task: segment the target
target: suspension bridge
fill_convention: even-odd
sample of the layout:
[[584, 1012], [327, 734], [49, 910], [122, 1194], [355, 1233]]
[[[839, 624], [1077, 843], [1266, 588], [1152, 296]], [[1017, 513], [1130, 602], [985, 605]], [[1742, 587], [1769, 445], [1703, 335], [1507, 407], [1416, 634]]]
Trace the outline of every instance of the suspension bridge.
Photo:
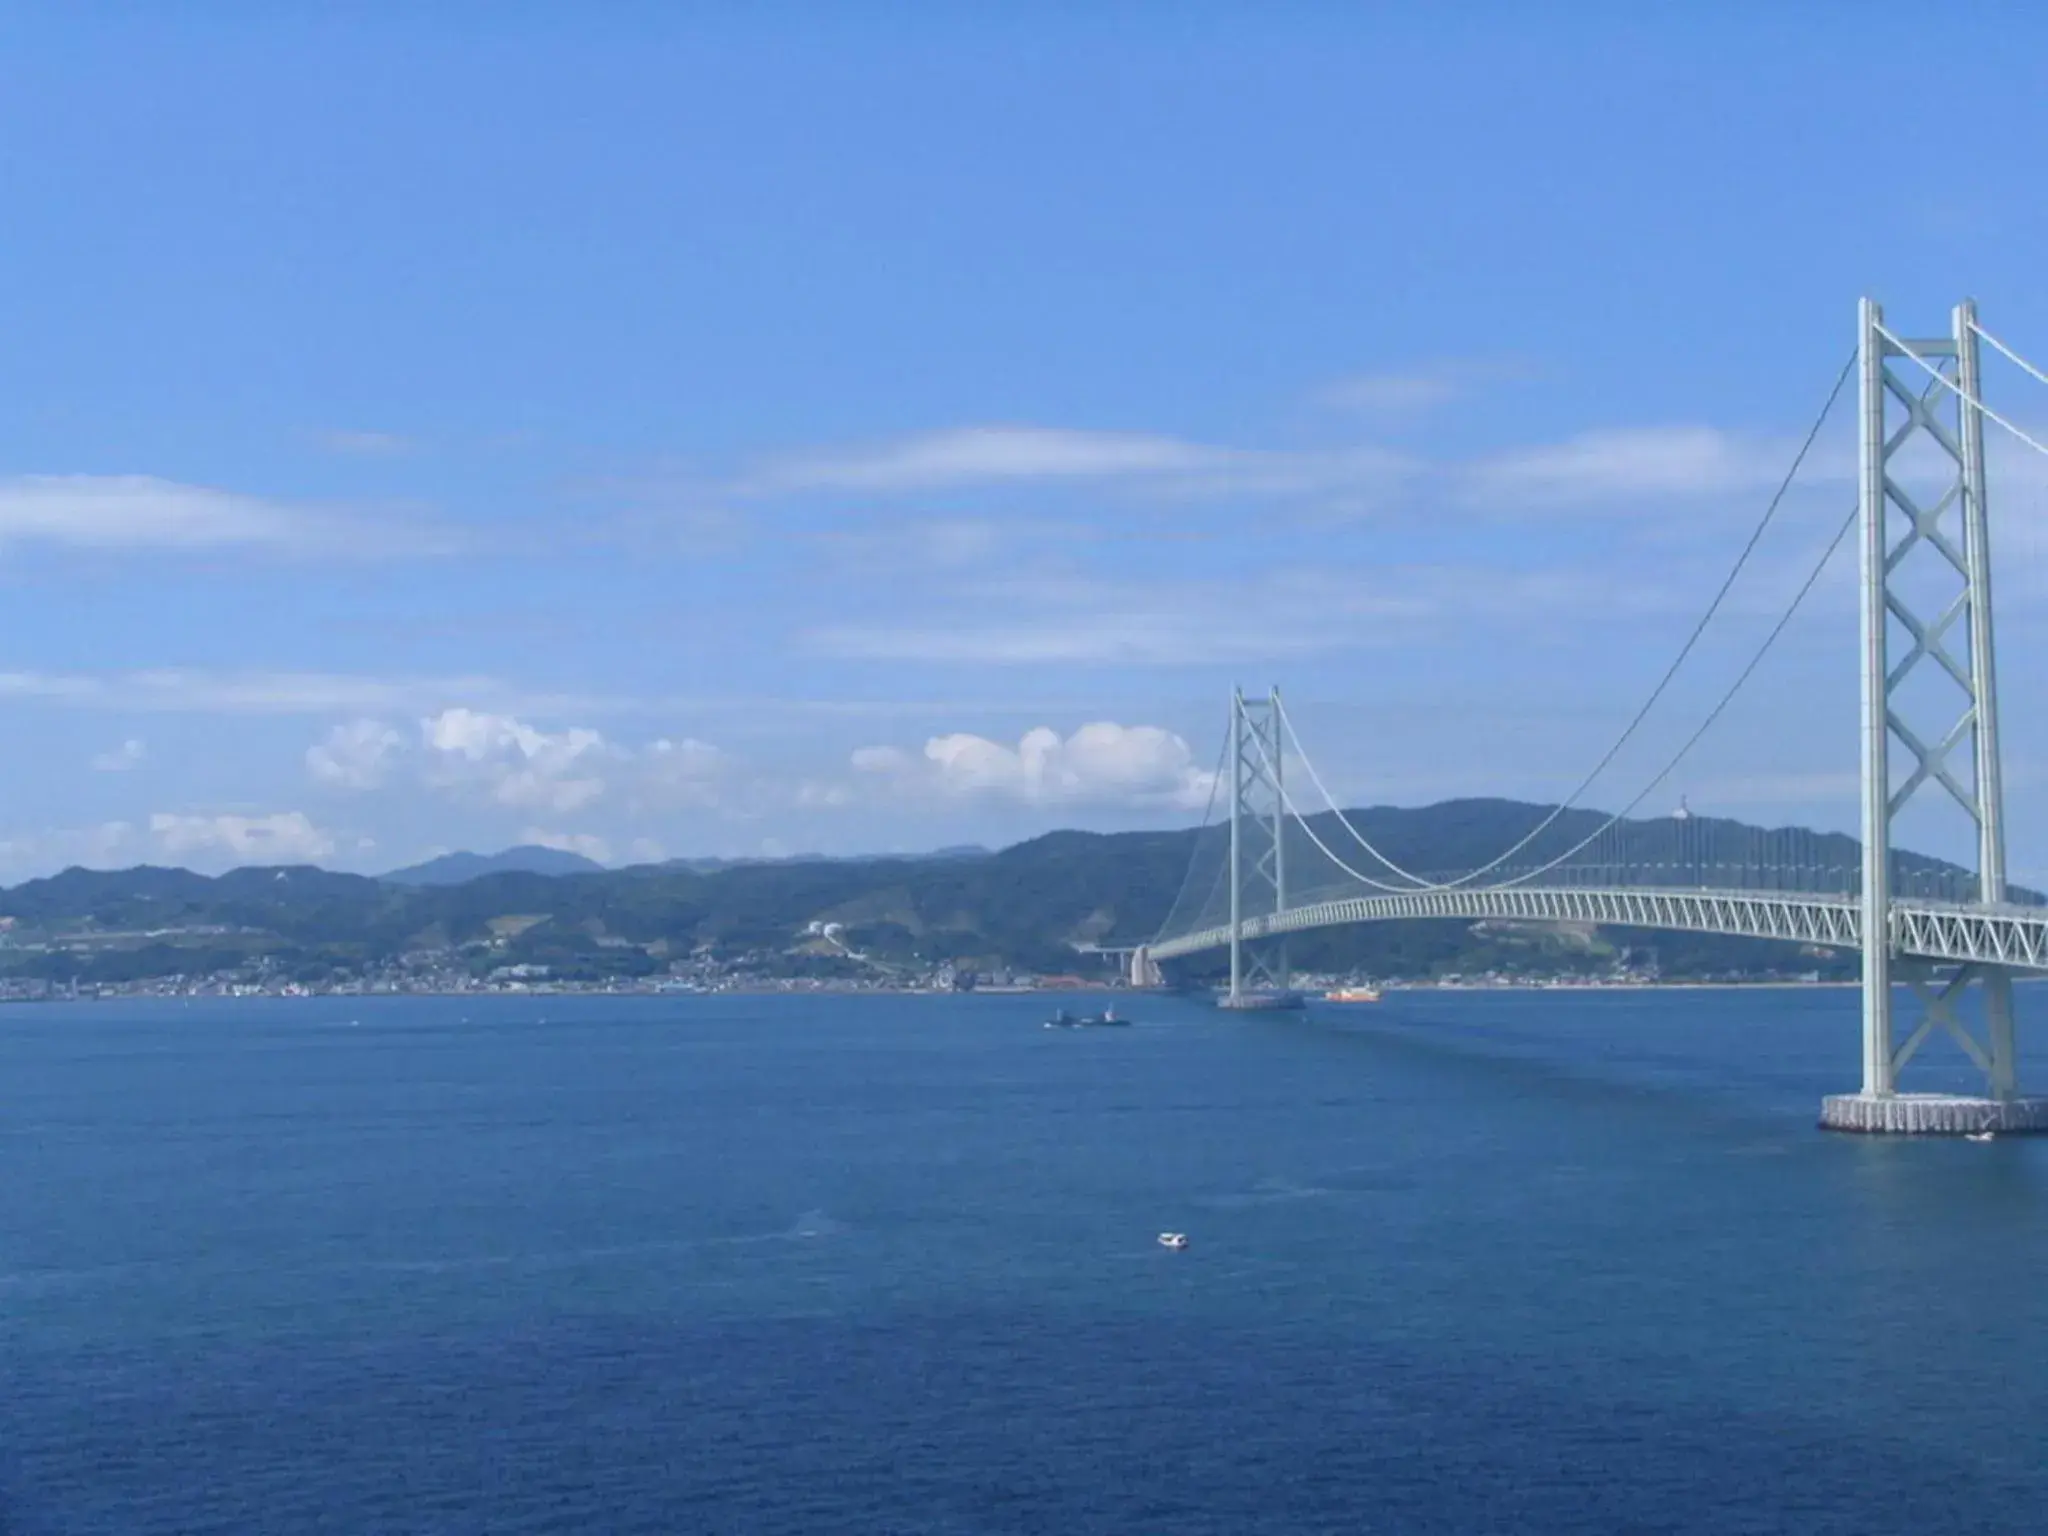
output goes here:
[[[1733, 568], [1649, 697], [1575, 790], [1507, 845], [1445, 870], [1371, 836], [1333, 800], [1278, 695], [1232, 694], [1228, 733], [1188, 876], [1158, 936], [1129, 957], [1134, 983], [1157, 983], [1162, 962], [1227, 949], [1226, 1007], [1268, 1007], [1289, 997], [1288, 936], [1348, 924], [1424, 919], [1581, 923], [1766, 939], [1861, 953], [1862, 1086], [1823, 1100], [1822, 1125], [1861, 1132], [1963, 1134], [2048, 1131], [2048, 1099], [2020, 1092], [2013, 980], [2048, 970], [2048, 903], [2008, 882], [1998, 717], [1984, 436], [1987, 421], [2044, 457], [2047, 447], [1984, 401], [1980, 349], [1988, 346], [2044, 385], [2048, 375], [1980, 325], [1973, 302], [1955, 307], [1947, 336], [1902, 337], [1867, 298], [1859, 306], [1857, 346]], [[1746, 686], [1842, 545], [1854, 538], [1858, 570], [1860, 837], [1756, 829], [1687, 814], [1640, 819], [1637, 809], [1668, 780]], [[1771, 523], [1852, 374], [1858, 421], [1857, 501], [1748, 663], [1690, 736], [1620, 811], [1605, 815], [1579, 804], [1637, 733], [1694, 653]], [[1937, 1032], [1953, 1040], [1984, 1079], [1981, 1095], [1903, 1091], [1901, 1076]], [[1909, 803], [1933, 799], [1960, 820], [1970, 854], [1946, 861], [1898, 847], [1894, 829]]]

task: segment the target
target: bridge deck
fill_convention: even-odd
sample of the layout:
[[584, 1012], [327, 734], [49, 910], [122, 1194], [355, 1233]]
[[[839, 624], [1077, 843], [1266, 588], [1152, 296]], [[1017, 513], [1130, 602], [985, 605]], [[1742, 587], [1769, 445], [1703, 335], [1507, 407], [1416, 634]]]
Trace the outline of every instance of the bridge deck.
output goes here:
[[[1774, 939], [1841, 948], [1861, 948], [1861, 915], [1858, 897], [1697, 889], [1615, 888], [1514, 888], [1417, 892], [1331, 899], [1243, 921], [1242, 938], [1252, 939], [1355, 923], [1423, 918], [1500, 919], [1567, 921]], [[1900, 955], [1950, 962], [1981, 962], [2048, 971], [2048, 908], [1961, 904], [1895, 900], [1891, 912], [1892, 948]], [[1229, 944], [1232, 931], [1226, 923], [1151, 945], [1150, 958], [1164, 960]]]

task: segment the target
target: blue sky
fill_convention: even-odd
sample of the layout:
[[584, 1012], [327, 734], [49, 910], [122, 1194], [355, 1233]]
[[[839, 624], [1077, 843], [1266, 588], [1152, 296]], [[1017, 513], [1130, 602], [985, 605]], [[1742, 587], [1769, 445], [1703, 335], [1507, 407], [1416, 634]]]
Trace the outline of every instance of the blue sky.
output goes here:
[[[0, 286], [8, 296], [0, 358], [1, 880], [74, 863], [318, 861], [375, 871], [445, 848], [549, 840], [609, 858], [1001, 843], [1053, 826], [1176, 825], [1198, 816], [1231, 684], [1283, 686], [1324, 776], [1352, 802], [1562, 794], [1601, 753], [1710, 596], [1850, 349], [1859, 293], [1917, 332], [1974, 294], [1992, 330], [2048, 355], [2040, 20], [2021, 7], [1497, 6], [635, 6], [10, 8], [0, 20]], [[1854, 813], [1853, 599], [1846, 564], [1826, 579], [1749, 695], [1650, 803], [1847, 827]], [[2048, 475], [2000, 443], [1992, 466], [2016, 866], [2048, 867], [2048, 727], [2032, 729], [2048, 616]], [[1619, 805], [1685, 736], [1783, 604], [1853, 496], [1848, 414], [1840, 411], [1727, 618], [1593, 803]], [[2048, 422], [2048, 388], [1993, 369], [1988, 387], [2021, 421]]]

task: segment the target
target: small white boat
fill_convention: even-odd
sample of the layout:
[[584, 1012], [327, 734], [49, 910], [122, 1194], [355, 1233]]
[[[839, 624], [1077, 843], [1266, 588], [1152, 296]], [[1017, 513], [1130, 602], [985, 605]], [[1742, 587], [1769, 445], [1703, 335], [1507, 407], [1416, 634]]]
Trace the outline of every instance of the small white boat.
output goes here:
[[1185, 1249], [1188, 1245], [1189, 1240], [1186, 1234], [1175, 1232], [1160, 1232], [1157, 1240], [1161, 1246], [1174, 1250]]
[[1996, 1132], [1989, 1130], [1967, 1133], [1965, 1139], [1972, 1142], [1990, 1142], [1996, 1138]]

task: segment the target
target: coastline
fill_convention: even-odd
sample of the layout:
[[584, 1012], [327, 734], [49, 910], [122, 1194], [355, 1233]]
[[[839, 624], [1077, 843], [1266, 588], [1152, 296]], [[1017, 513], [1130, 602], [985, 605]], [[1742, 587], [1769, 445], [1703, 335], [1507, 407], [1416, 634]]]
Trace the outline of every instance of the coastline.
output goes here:
[[[805, 985], [777, 985], [766, 983], [715, 988], [529, 986], [518, 988], [423, 988], [395, 990], [198, 989], [178, 991], [120, 990], [0, 997], [0, 1006], [129, 1001], [308, 1001], [325, 999], [626, 997], [675, 999], [800, 996], [811, 997], [969, 998], [974, 996], [1053, 998], [1085, 996], [1180, 996], [1201, 1001], [1204, 991], [1176, 992], [1111, 984], [1039, 988], [965, 988]], [[1333, 1001], [1311, 993], [1304, 998], [1308, 1006], [1350, 1010], [1376, 1008], [1398, 994], [1574, 993], [1821, 990], [1858, 988], [1859, 980], [1805, 981], [1776, 979], [1753, 981], [1640, 981], [1581, 984], [1532, 981], [1458, 985], [1383, 983], [1380, 1003]], [[2046, 978], [2018, 977], [2015, 982], [2023, 986]]]

